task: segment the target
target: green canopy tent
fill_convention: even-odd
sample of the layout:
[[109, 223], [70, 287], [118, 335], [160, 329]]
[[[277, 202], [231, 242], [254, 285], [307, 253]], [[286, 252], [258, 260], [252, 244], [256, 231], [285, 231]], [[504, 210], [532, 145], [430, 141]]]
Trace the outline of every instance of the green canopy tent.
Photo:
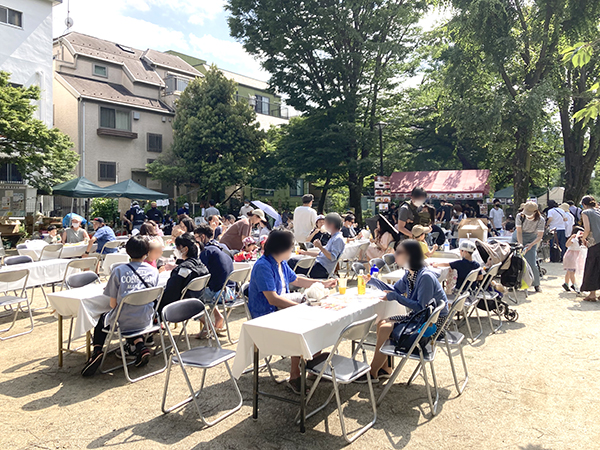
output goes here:
[[126, 198], [138, 200], [146, 200], [167, 199], [169, 195], [163, 193], [151, 190], [137, 183], [130, 179], [127, 180], [102, 189], [103, 193], [102, 197], [109, 198]]
[[105, 190], [90, 181], [84, 177], [79, 177], [60, 184], [53, 187], [52, 190], [53, 195], [60, 195], [73, 198], [90, 198], [103, 197], [105, 194]]

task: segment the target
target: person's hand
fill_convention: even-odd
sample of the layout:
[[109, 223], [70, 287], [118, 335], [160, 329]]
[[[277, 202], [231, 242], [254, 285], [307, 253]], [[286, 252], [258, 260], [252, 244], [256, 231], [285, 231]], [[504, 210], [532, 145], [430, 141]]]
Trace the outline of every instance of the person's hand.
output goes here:
[[381, 298], [381, 300], [387, 301], [388, 300], [387, 295], [387, 294], [391, 292], [392, 291], [386, 290], [382, 292], [384, 292], [384, 294]]
[[299, 250], [298, 254], [302, 255], [306, 255], [307, 253], [307, 251], [303, 250]]
[[329, 279], [325, 281], [324, 280], [323, 284], [325, 288], [332, 288], [336, 286], [337, 284], [337, 280], [335, 279]]
[[323, 248], [322, 244], [320, 240], [314, 240], [313, 243], [314, 246], [320, 250], [324, 249]]
[[370, 278], [372, 278], [370, 274], [364, 274], [363, 277], [365, 281], [365, 283], [366, 283], [372, 279]]
[[434, 250], [432, 251], [437, 251], [439, 247], [437, 244], [434, 244], [432, 248]]
[[431, 262], [431, 266], [435, 268], [438, 268], [438, 263], [434, 263], [436, 262], [432, 263]]
[[174, 269], [176, 266], [176, 264], [172, 263], [166, 263], [164, 266], [164, 267], [166, 271], [170, 271]]

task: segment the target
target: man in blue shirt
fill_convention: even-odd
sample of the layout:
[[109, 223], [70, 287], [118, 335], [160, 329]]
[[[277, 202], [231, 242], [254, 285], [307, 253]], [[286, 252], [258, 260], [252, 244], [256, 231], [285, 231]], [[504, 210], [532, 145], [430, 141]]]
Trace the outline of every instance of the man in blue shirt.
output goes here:
[[89, 255], [90, 252], [94, 243], [97, 243], [97, 253], [104, 254], [117, 252], [117, 248], [108, 249], [104, 249], [105, 244], [108, 242], [117, 240], [113, 230], [109, 226], [105, 225], [104, 219], [100, 217], [97, 217], [92, 220], [93, 227], [95, 231], [94, 235], [90, 239], [86, 251], [83, 255]]
[[126, 218], [131, 221], [134, 229], [140, 230], [141, 226], [147, 218], [146, 215], [139, 205], [138, 201], [133, 201], [130, 209], [126, 213]]
[[157, 202], [153, 201], [152, 203], [151, 201], [151, 207], [146, 214], [148, 220], [151, 220], [155, 222], [159, 225], [163, 223], [163, 213], [157, 207]]
[[185, 216], [189, 216], [189, 205], [186, 201], [182, 207], [177, 210], [178, 219], [181, 220], [182, 217]]
[[[301, 255], [316, 256], [316, 261], [310, 272], [311, 278], [325, 279], [329, 277], [335, 270], [338, 260], [345, 249], [345, 243], [341, 231], [343, 225], [343, 221], [340, 215], [336, 213], [332, 213], [325, 215], [325, 228], [332, 236], [324, 247], [320, 240], [314, 240], [313, 244], [316, 248], [306, 251], [301, 251]], [[308, 270], [300, 268], [296, 273], [306, 274]], [[294, 268], [297, 261], [289, 262]]]

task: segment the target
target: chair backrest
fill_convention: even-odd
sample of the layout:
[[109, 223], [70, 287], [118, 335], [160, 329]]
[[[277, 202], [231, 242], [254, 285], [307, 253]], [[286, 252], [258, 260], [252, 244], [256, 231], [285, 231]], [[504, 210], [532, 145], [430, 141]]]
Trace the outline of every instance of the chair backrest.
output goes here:
[[106, 242], [103, 247], [101, 253], [101, 254], [106, 252], [104, 251], [108, 249], [113, 249], [121, 247], [124, 243], [123, 241], [119, 240], [115, 240], [107, 242]]
[[14, 256], [6, 257], [4, 260], [4, 264], [7, 265], [13, 265], [20, 264], [29, 263], [33, 262], [33, 260], [30, 256], [24, 255], [20, 255], [18, 256]]
[[435, 251], [432, 255], [433, 258], [444, 258], [453, 259], [455, 260], [460, 258], [457, 254], [451, 252], [439, 251]]
[[364, 351], [363, 344], [377, 318], [376, 314], [368, 318], [354, 322], [345, 327], [341, 332], [336, 343], [333, 347], [326, 361], [325, 366], [331, 365], [331, 360], [334, 355], [337, 354], [337, 350], [340, 344], [345, 340], [358, 341], [356, 346], [352, 355], [352, 359], [354, 359], [359, 351], [363, 350], [363, 355], [366, 360], [366, 354]]
[[135, 306], [139, 306], [154, 302], [156, 299], [159, 303], [163, 293], [164, 289], [163, 287], [152, 287], [144, 289], [135, 291], [130, 293], [123, 298], [121, 304], [129, 304]]
[[43, 247], [41, 251], [39, 260], [56, 259], [60, 258], [63, 248], [63, 243], [58, 243], [56, 244], [50, 244]]
[[98, 258], [94, 257], [88, 257], [75, 259], [70, 260], [67, 266], [67, 271], [70, 269], [88, 270], [95, 271], [96, 267], [98, 263]]
[[465, 292], [469, 290], [474, 283], [476, 282], [478, 277], [479, 277], [481, 269], [478, 268], [471, 271], [464, 280], [458, 291], [458, 295], [460, 295]]
[[368, 249], [370, 245], [370, 242], [368, 241], [359, 246], [359, 249], [357, 253], [357, 258], [365, 254]]
[[[413, 354], [414, 351], [419, 344], [425, 333], [431, 325], [437, 323], [439, 316], [441, 312], [446, 306], [445, 304], [441, 304], [432, 310], [430, 317], [426, 323], [421, 327], [421, 330], [413, 343], [410, 348], [406, 353], [409, 355]], [[433, 308], [431, 305], [427, 308]], [[434, 344], [435, 346], [435, 341], [432, 341]]]
[[99, 282], [99, 278], [97, 274], [91, 271], [86, 272], [78, 273], [70, 275], [66, 280], [65, 284], [67, 288], [72, 289], [82, 287], [94, 283]]
[[381, 258], [374, 258], [370, 260], [369, 264], [372, 266], [376, 266], [380, 271], [384, 268], [386, 267], [386, 265], [385, 261]]
[[250, 275], [251, 271], [251, 267], [246, 268], [238, 269], [237, 269], [230, 273], [225, 284], [229, 284], [227, 283], [232, 282], [239, 284], [243, 284], [247, 280]]
[[390, 253], [383, 255], [383, 259], [391, 271], [391, 269], [396, 266], [396, 262], [394, 253]]
[[294, 269], [295, 270], [299, 268], [306, 269], [311, 269], [314, 264], [316, 260], [316, 257], [308, 257], [306, 256], [300, 259], [299, 259]]
[[210, 280], [211, 276], [210, 274], [195, 278], [188, 283], [182, 291], [181, 299], [184, 299], [187, 291], [199, 292], [205, 289], [208, 284]]
[[[27, 283], [29, 275], [29, 269], [21, 269], [17, 270], [12, 270], [0, 271], [0, 283], [13, 283], [18, 281], [23, 280], [22, 295], [26, 292]], [[0, 292], [14, 291], [21, 288], [8, 287], [4, 290], [0, 289]]]
[[359, 275], [361, 270], [366, 274], [367, 273], [365, 265], [359, 262], [354, 262], [351, 267], [353, 272], [358, 276]]
[[476, 295], [483, 291], [487, 291], [492, 281], [497, 275], [502, 264], [503, 263], [499, 263], [494, 265], [488, 270], [479, 286], [478, 291], [477, 289]]
[[118, 262], [123, 263], [127, 263], [131, 260], [127, 254], [115, 253], [110, 253], [105, 256], [102, 266], [102, 273], [107, 276], [111, 275], [110, 269], [111, 265]]
[[185, 299], [174, 302], [165, 306], [162, 311], [162, 317], [165, 322], [178, 323], [184, 322], [193, 318], [205, 311], [205, 305], [199, 299], [191, 298], [189, 299]]
[[464, 305], [470, 294], [466, 292], [456, 297], [456, 298], [450, 307], [449, 312], [443, 325], [439, 327], [432, 339], [437, 340], [440, 334], [448, 329], [453, 317], [459, 312], [463, 310]]
[[246, 281], [241, 288], [240, 293], [243, 299], [244, 303], [247, 320], [252, 320], [252, 316], [250, 312], [248, 303], [249, 299], [248, 296], [250, 283]]

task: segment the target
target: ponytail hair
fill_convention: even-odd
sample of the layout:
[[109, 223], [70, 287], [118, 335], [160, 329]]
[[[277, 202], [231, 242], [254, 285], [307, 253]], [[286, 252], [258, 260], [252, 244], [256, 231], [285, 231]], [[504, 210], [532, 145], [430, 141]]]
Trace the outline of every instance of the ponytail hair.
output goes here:
[[581, 201], [581, 204], [587, 207], [594, 208], [598, 207], [596, 201], [593, 196], [589, 195], [587, 195], [583, 197]]

